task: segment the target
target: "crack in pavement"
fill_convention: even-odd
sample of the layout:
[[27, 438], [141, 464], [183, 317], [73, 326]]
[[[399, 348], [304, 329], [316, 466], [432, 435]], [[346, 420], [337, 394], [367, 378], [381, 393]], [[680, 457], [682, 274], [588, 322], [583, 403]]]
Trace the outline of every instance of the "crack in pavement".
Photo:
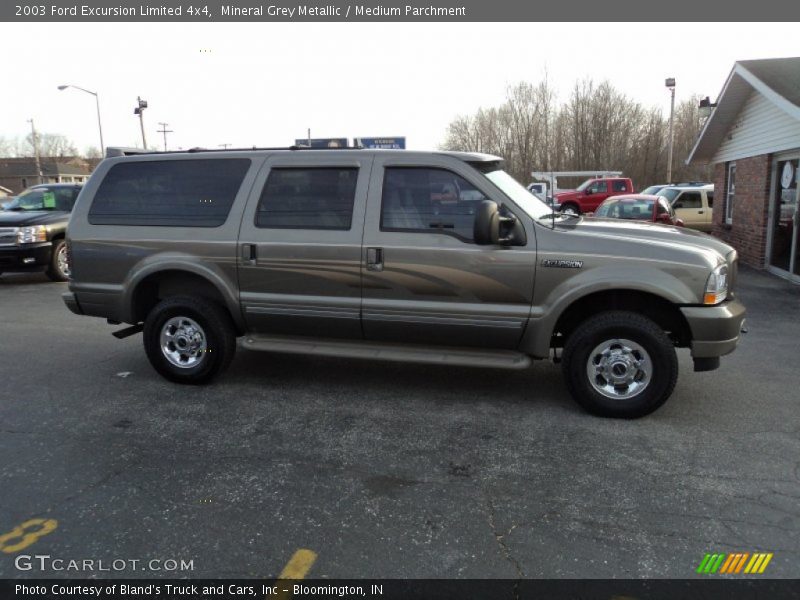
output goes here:
[[517, 574], [517, 580], [514, 585], [513, 590], [513, 599], [519, 600], [520, 596], [520, 592], [519, 588], [521, 580], [525, 578], [523, 571], [519, 562], [513, 555], [510, 549], [504, 539], [517, 527], [514, 524], [510, 529], [504, 533], [500, 533], [497, 528], [495, 521], [495, 508], [491, 498], [488, 493], [484, 490], [484, 494], [488, 510], [487, 513], [489, 527], [504, 557], [514, 568]]

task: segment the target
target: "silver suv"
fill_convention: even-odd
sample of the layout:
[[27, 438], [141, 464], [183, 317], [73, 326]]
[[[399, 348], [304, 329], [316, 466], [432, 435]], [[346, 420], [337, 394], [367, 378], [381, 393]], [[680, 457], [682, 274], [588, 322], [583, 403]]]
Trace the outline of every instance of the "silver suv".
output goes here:
[[312, 150], [298, 148], [142, 154], [109, 158], [101, 163], [81, 194], [67, 230], [72, 272], [65, 303], [73, 312], [131, 325], [114, 335], [122, 337], [143, 331], [144, 348], [154, 369], [173, 382], [205, 384], [229, 365], [238, 343], [250, 350], [519, 369], [551, 356], [562, 363], [567, 387], [578, 402], [594, 414], [633, 418], [652, 412], [670, 396], [679, 373], [675, 348], [690, 348], [696, 371], [712, 370], [737, 344], [746, 309], [735, 299], [736, 253], [731, 247], [706, 235], [669, 226], [601, 220], [555, 213], [505, 172], [500, 157], [472, 153], [362, 150]]

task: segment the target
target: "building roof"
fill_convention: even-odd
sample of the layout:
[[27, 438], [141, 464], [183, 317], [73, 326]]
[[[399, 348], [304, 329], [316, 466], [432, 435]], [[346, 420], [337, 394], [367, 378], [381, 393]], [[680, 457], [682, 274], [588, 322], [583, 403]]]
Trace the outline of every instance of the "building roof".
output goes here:
[[748, 99], [754, 91], [760, 94], [793, 119], [800, 121], [800, 57], [736, 61], [717, 99], [717, 106], [706, 122], [686, 162], [687, 164], [709, 162]]
[[[58, 175], [69, 175], [88, 176], [92, 170], [85, 160], [75, 157], [41, 157], [40, 162], [42, 174], [47, 176]], [[0, 177], [37, 177], [35, 157], [22, 157], [20, 158], [0, 158]]]

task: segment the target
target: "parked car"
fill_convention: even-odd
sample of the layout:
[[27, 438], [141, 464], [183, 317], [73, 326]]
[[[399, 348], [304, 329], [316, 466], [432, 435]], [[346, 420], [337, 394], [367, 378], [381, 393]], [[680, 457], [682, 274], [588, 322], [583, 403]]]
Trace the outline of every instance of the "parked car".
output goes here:
[[669, 184], [659, 184], [650, 186], [641, 191], [642, 194], [657, 195], [664, 189], [670, 187], [702, 187], [710, 184], [707, 182], [701, 182], [694, 181], [690, 182], [686, 182]]
[[676, 348], [689, 348], [697, 371], [713, 370], [737, 345], [746, 310], [735, 296], [737, 253], [719, 240], [684, 229], [556, 214], [504, 171], [502, 158], [477, 153], [370, 150], [256, 150], [142, 154], [109, 158], [100, 163], [79, 197], [68, 231], [72, 274], [64, 301], [71, 311], [129, 325], [114, 334], [120, 338], [142, 332], [145, 352], [157, 373], [180, 384], [208, 383], [231, 363], [240, 336], [245, 350], [430, 363], [444, 369], [448, 365], [521, 369], [552, 356], [561, 363], [567, 387], [580, 405], [596, 414], [633, 418], [652, 412], [670, 396], [678, 375]]
[[594, 211], [605, 200], [609, 197], [623, 193], [634, 193], [633, 181], [628, 178], [615, 177], [613, 178], [592, 178], [585, 181], [575, 190], [558, 192], [554, 194], [554, 202], [560, 205], [561, 212], [577, 215]]
[[591, 216], [598, 218], [620, 219], [651, 222], [684, 227], [684, 222], [678, 217], [666, 198], [660, 196], [640, 194], [612, 196], [604, 201]]
[[65, 242], [65, 235], [71, 212], [82, 186], [75, 184], [43, 184], [28, 188], [7, 205], [0, 215], [0, 275], [4, 272], [44, 271], [52, 281], [66, 281], [70, 273], [69, 264]]
[[661, 190], [660, 195], [665, 197], [670, 202], [678, 217], [683, 220], [687, 227], [710, 233], [713, 225], [713, 206], [714, 184], [708, 184], [701, 187], [668, 187]]

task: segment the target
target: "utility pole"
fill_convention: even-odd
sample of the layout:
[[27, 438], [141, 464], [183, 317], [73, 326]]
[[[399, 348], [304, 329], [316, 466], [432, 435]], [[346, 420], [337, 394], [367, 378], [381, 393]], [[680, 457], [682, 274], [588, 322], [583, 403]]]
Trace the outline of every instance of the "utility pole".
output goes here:
[[667, 78], [665, 81], [665, 86], [671, 91], [671, 102], [669, 126], [668, 154], [667, 165], [667, 183], [672, 183], [672, 166], [673, 154], [674, 132], [674, 111], [675, 89], [675, 78]]
[[142, 139], [143, 145], [143, 149], [147, 149], [144, 124], [143, 123], [143, 113], [146, 108], [148, 108], [148, 104], [147, 101], [143, 100], [139, 97], [137, 97], [138, 107], [135, 107], [134, 114], [139, 116]]
[[40, 154], [38, 140], [38, 135], [36, 131], [33, 118], [32, 118], [28, 120], [31, 125], [33, 148], [34, 146], [35, 163], [38, 181], [39, 185], [43, 183], [43, 175], [41, 165]]
[[169, 133], [173, 132], [173, 130], [169, 130], [167, 129], [168, 123], [160, 122], [159, 123], [162, 127], [162, 129], [158, 130], [157, 131], [163, 134], [164, 144], [164, 150], [166, 153], [167, 149], [167, 133]]

